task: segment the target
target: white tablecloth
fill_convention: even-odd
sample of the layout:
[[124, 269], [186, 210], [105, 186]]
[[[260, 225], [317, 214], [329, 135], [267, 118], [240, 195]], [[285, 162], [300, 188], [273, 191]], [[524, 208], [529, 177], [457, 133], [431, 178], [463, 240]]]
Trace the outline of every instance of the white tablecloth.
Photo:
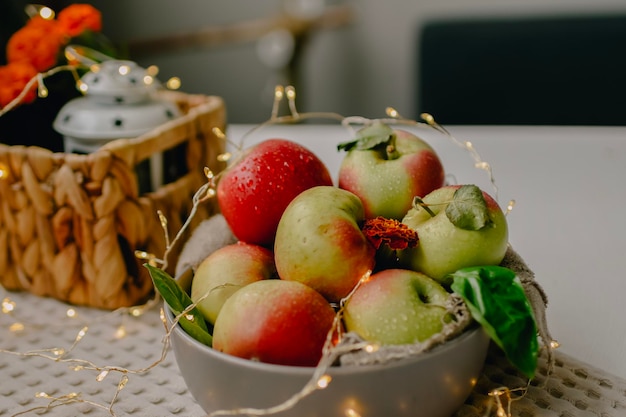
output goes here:
[[[44, 299], [25, 293], [4, 293], [0, 289], [0, 300], [7, 296], [15, 303], [16, 309], [12, 315], [0, 314], [0, 417], [40, 415], [43, 406], [54, 405], [43, 415], [52, 417], [85, 416], [101, 417], [114, 415], [121, 417], [200, 417], [206, 415], [190, 395], [176, 364], [173, 353], [168, 350], [164, 361], [160, 362], [165, 332], [156, 307], [140, 317], [123, 316], [87, 308], [75, 308], [76, 318], [68, 319], [66, 313], [69, 306], [51, 299]], [[623, 417], [626, 413], [626, 380], [557, 351], [554, 371], [548, 378], [545, 358], [541, 357], [539, 370], [526, 395], [512, 404], [512, 416], [517, 417]], [[503, 385], [513, 389], [525, 386], [526, 381], [518, 375], [496, 349], [491, 349], [483, 373], [467, 403], [452, 417], [496, 417], [494, 403], [488, 392]], [[124, 374], [113, 371], [101, 381], [96, 380], [101, 371], [72, 370], [77, 363], [61, 362], [30, 355], [36, 351], [71, 348], [79, 333], [86, 325], [89, 329], [64, 359], [88, 360], [98, 367], [119, 367], [130, 371], [126, 385], [115, 395]], [[41, 392], [59, 398], [78, 393], [77, 401], [63, 405], [36, 395]], [[18, 320], [25, 324], [24, 331], [12, 332], [9, 328]], [[116, 335], [121, 323], [126, 330], [126, 336], [118, 339]], [[154, 364], [159, 364], [139, 374], [132, 373]]]

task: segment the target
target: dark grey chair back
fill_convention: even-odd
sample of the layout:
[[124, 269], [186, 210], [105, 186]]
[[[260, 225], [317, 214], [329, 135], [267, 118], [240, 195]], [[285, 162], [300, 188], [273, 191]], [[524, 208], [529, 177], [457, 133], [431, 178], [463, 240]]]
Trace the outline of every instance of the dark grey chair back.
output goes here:
[[626, 15], [578, 16], [437, 20], [425, 23], [420, 29], [417, 70], [417, 114], [430, 112], [440, 123], [447, 124], [578, 125], [626, 125]]

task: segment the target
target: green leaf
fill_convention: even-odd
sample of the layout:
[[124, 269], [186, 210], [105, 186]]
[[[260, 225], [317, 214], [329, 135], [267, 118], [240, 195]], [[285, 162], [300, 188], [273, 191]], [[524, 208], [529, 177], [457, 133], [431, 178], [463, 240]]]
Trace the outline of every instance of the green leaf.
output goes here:
[[486, 202], [482, 192], [476, 185], [463, 185], [455, 191], [452, 200], [446, 208], [446, 215], [451, 222], [457, 227], [466, 230], [479, 230], [493, 223], [490, 218]]
[[537, 366], [537, 361], [539, 346], [537, 334], [537, 328], [532, 309], [521, 284], [513, 271], [507, 268], [498, 266], [468, 267], [451, 274], [453, 278], [452, 290], [463, 298], [474, 319], [479, 322], [493, 340], [504, 352], [511, 363], [530, 379], [534, 377]]
[[[158, 268], [144, 263], [149, 272], [156, 289], [163, 298], [175, 315], [179, 315], [193, 303], [190, 297], [180, 286], [176, 280], [171, 277], [168, 273]], [[209, 331], [206, 322], [204, 318], [198, 309], [195, 307], [180, 318], [179, 323], [186, 332], [195, 339], [208, 346], [212, 346], [212, 336]]]
[[349, 151], [354, 149], [359, 150], [367, 150], [372, 149], [380, 145], [389, 143], [394, 134], [393, 130], [390, 126], [380, 122], [375, 122], [363, 128], [358, 131], [354, 140], [341, 143], [337, 146], [338, 151], [344, 150], [345, 151]]

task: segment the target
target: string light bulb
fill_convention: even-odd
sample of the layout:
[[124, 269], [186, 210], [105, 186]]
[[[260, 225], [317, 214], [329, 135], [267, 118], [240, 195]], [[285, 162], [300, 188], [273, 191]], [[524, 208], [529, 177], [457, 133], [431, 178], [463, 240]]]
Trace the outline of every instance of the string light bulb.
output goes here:
[[24, 9], [25, 12], [30, 18], [39, 17], [45, 20], [52, 20], [55, 18], [55, 14], [54, 10], [49, 7], [39, 4], [28, 4]]
[[11, 313], [15, 310], [16, 304], [12, 300], [7, 297], [5, 297], [2, 302], [2, 313], [6, 314], [10, 314]]
[[326, 374], [324, 375], [318, 379], [317, 383], [317, 387], [320, 389], [324, 389], [327, 388], [330, 383], [332, 379], [332, 378], [330, 375]]
[[167, 80], [166, 85], [168, 89], [172, 90], [176, 90], [180, 89], [181, 85], [182, 85], [181, 80], [180, 78], [176, 77], [171, 77], [171, 78]]

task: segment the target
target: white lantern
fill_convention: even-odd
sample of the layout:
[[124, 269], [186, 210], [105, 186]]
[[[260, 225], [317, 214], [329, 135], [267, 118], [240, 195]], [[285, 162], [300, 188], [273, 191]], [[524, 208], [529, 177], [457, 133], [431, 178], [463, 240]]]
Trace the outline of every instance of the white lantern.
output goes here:
[[[65, 152], [87, 154], [95, 151], [108, 142], [116, 139], [137, 137], [180, 115], [180, 111], [174, 103], [157, 98], [155, 93], [161, 84], [145, 69], [131, 61], [110, 59], [91, 67], [91, 71], [85, 74], [77, 84], [77, 88], [85, 95], [71, 100], [60, 110], [52, 125], [56, 131], [63, 135]], [[149, 170], [149, 178], [145, 178], [145, 173], [139, 172], [140, 186], [145, 191], [159, 187], [162, 183], [162, 154], [152, 155], [149, 163], [142, 166], [141, 171]]]

